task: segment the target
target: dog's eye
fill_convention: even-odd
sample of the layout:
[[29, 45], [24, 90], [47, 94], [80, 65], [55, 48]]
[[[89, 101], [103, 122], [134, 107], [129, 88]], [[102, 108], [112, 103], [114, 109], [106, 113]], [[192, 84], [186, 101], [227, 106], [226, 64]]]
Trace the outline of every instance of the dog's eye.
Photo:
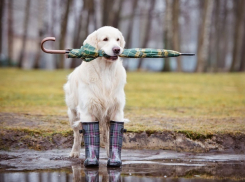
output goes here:
[[117, 38], [117, 41], [119, 41], [119, 38]]
[[108, 41], [108, 38], [104, 38], [103, 41]]

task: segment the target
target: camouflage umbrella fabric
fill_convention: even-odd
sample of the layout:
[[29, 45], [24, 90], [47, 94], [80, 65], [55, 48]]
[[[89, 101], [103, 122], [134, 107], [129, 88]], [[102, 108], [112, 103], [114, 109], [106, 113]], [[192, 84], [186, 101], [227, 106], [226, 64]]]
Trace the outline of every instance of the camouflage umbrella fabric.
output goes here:
[[[171, 50], [159, 49], [153, 49], [147, 48], [143, 49], [139, 48], [135, 48], [133, 49], [124, 49], [123, 53], [119, 55], [120, 57], [131, 58], [159, 58], [176, 57], [182, 55], [182, 54], [176, 51]], [[98, 57], [109, 57], [103, 50], [99, 50], [92, 46], [88, 44], [87, 44], [78, 49], [70, 49], [68, 54], [67, 55], [68, 58], [79, 58], [83, 59], [87, 62], [89, 62]]]
[[133, 58], [161, 58], [172, 57], [176, 57], [182, 55], [179, 52], [171, 50], [157, 49], [146, 48], [144, 49], [139, 48], [136, 48], [132, 49], [124, 49], [123, 53], [119, 55], [120, 57]]
[[70, 49], [68, 54], [67, 55], [68, 58], [79, 58], [83, 59], [87, 62], [89, 62], [98, 57], [103, 57], [107, 55], [103, 52], [105, 51], [99, 50], [89, 44], [85, 44], [83, 47], [82, 45], [80, 49]]

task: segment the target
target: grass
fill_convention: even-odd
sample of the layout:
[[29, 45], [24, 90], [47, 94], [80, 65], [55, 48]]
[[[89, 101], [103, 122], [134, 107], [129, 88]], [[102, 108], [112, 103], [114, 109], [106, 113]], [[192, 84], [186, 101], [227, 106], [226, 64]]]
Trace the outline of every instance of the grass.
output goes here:
[[[196, 133], [203, 135], [207, 135], [215, 133], [245, 133], [245, 73], [198, 74], [176, 73], [165, 73], [131, 72], [127, 74], [126, 97], [125, 117], [129, 118], [132, 121], [125, 126], [130, 131], [138, 132], [145, 131], [151, 132], [158, 131], [173, 131], [186, 133], [192, 135]], [[41, 130], [48, 132], [60, 132], [67, 133], [70, 129], [66, 116], [66, 108], [64, 100], [64, 94], [62, 86], [66, 81], [66, 76], [73, 70], [43, 71], [45, 70], [31, 71], [26, 71], [15, 69], [0, 69], [0, 113], [16, 113], [13, 117], [22, 117], [22, 122], [15, 122], [9, 125], [9, 117], [0, 117], [0, 126], [7, 129], [11, 128]], [[26, 120], [34, 123], [32, 124], [26, 124]]]

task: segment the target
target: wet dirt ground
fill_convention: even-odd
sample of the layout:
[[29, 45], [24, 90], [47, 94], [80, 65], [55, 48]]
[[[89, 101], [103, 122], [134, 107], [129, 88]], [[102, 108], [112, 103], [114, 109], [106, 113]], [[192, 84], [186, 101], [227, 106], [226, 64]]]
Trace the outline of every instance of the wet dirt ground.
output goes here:
[[67, 157], [70, 149], [58, 150], [37, 151], [24, 149], [7, 151], [0, 151], [0, 182], [22, 181], [24, 182], [64, 181], [137, 181], [167, 181], [171, 182], [180, 181], [218, 181], [245, 181], [245, 154], [217, 153], [179, 153], [174, 151], [158, 150], [122, 150], [122, 157], [123, 165], [120, 169], [107, 168], [106, 165], [107, 159], [105, 150], [101, 148], [100, 157], [100, 164], [99, 168], [86, 169], [83, 166], [84, 157], [82, 148], [81, 154], [79, 159], [74, 159]]

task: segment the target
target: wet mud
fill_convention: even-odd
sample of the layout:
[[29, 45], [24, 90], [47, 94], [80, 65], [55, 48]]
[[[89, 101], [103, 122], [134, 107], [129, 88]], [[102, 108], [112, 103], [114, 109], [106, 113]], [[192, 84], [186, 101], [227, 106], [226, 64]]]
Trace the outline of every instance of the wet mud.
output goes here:
[[[238, 134], [234, 135], [228, 134], [213, 135], [205, 138], [201, 137], [197, 139], [195, 138], [191, 138], [182, 133], [166, 131], [164, 132], [155, 132], [150, 134], [146, 132], [138, 133], [128, 132], [124, 134], [123, 143], [123, 149], [155, 149], [172, 150], [180, 152], [201, 152], [220, 151], [240, 153], [245, 153], [245, 134]], [[20, 148], [29, 149], [41, 150], [60, 149], [72, 148], [73, 139], [72, 132], [64, 136], [58, 133], [48, 136], [44, 136], [38, 133], [31, 133], [31, 134], [27, 131], [10, 130], [4, 129], [6, 130], [0, 130], [0, 150], [2, 149], [6, 150], [11, 149], [22, 149]], [[104, 146], [103, 141], [101, 141], [101, 146]]]
[[[245, 153], [245, 133], [238, 132], [232, 133], [220, 133], [204, 135], [186, 131], [167, 131], [159, 132], [155, 131], [133, 132], [128, 131], [128, 132], [124, 134], [123, 143], [123, 149], [155, 149], [172, 150], [180, 152], [200, 152], [221, 151], [225, 151], [239, 153]], [[52, 119], [55, 127], [60, 127], [60, 121], [67, 120], [67, 117], [50, 116], [47, 120], [46, 116], [35, 116], [11, 113], [0, 113], [0, 126], [4, 126], [0, 130], [0, 150], [17, 149], [32, 149], [39, 150], [62, 149], [71, 148], [73, 143], [73, 133], [69, 126], [66, 133], [58, 133], [54, 132], [51, 134], [39, 131], [37, 128], [47, 127], [48, 120]], [[101, 141], [101, 146], [104, 146], [103, 141]], [[30, 130], [34, 128], [35, 130]], [[65, 124], [66, 128], [67, 124]]]

